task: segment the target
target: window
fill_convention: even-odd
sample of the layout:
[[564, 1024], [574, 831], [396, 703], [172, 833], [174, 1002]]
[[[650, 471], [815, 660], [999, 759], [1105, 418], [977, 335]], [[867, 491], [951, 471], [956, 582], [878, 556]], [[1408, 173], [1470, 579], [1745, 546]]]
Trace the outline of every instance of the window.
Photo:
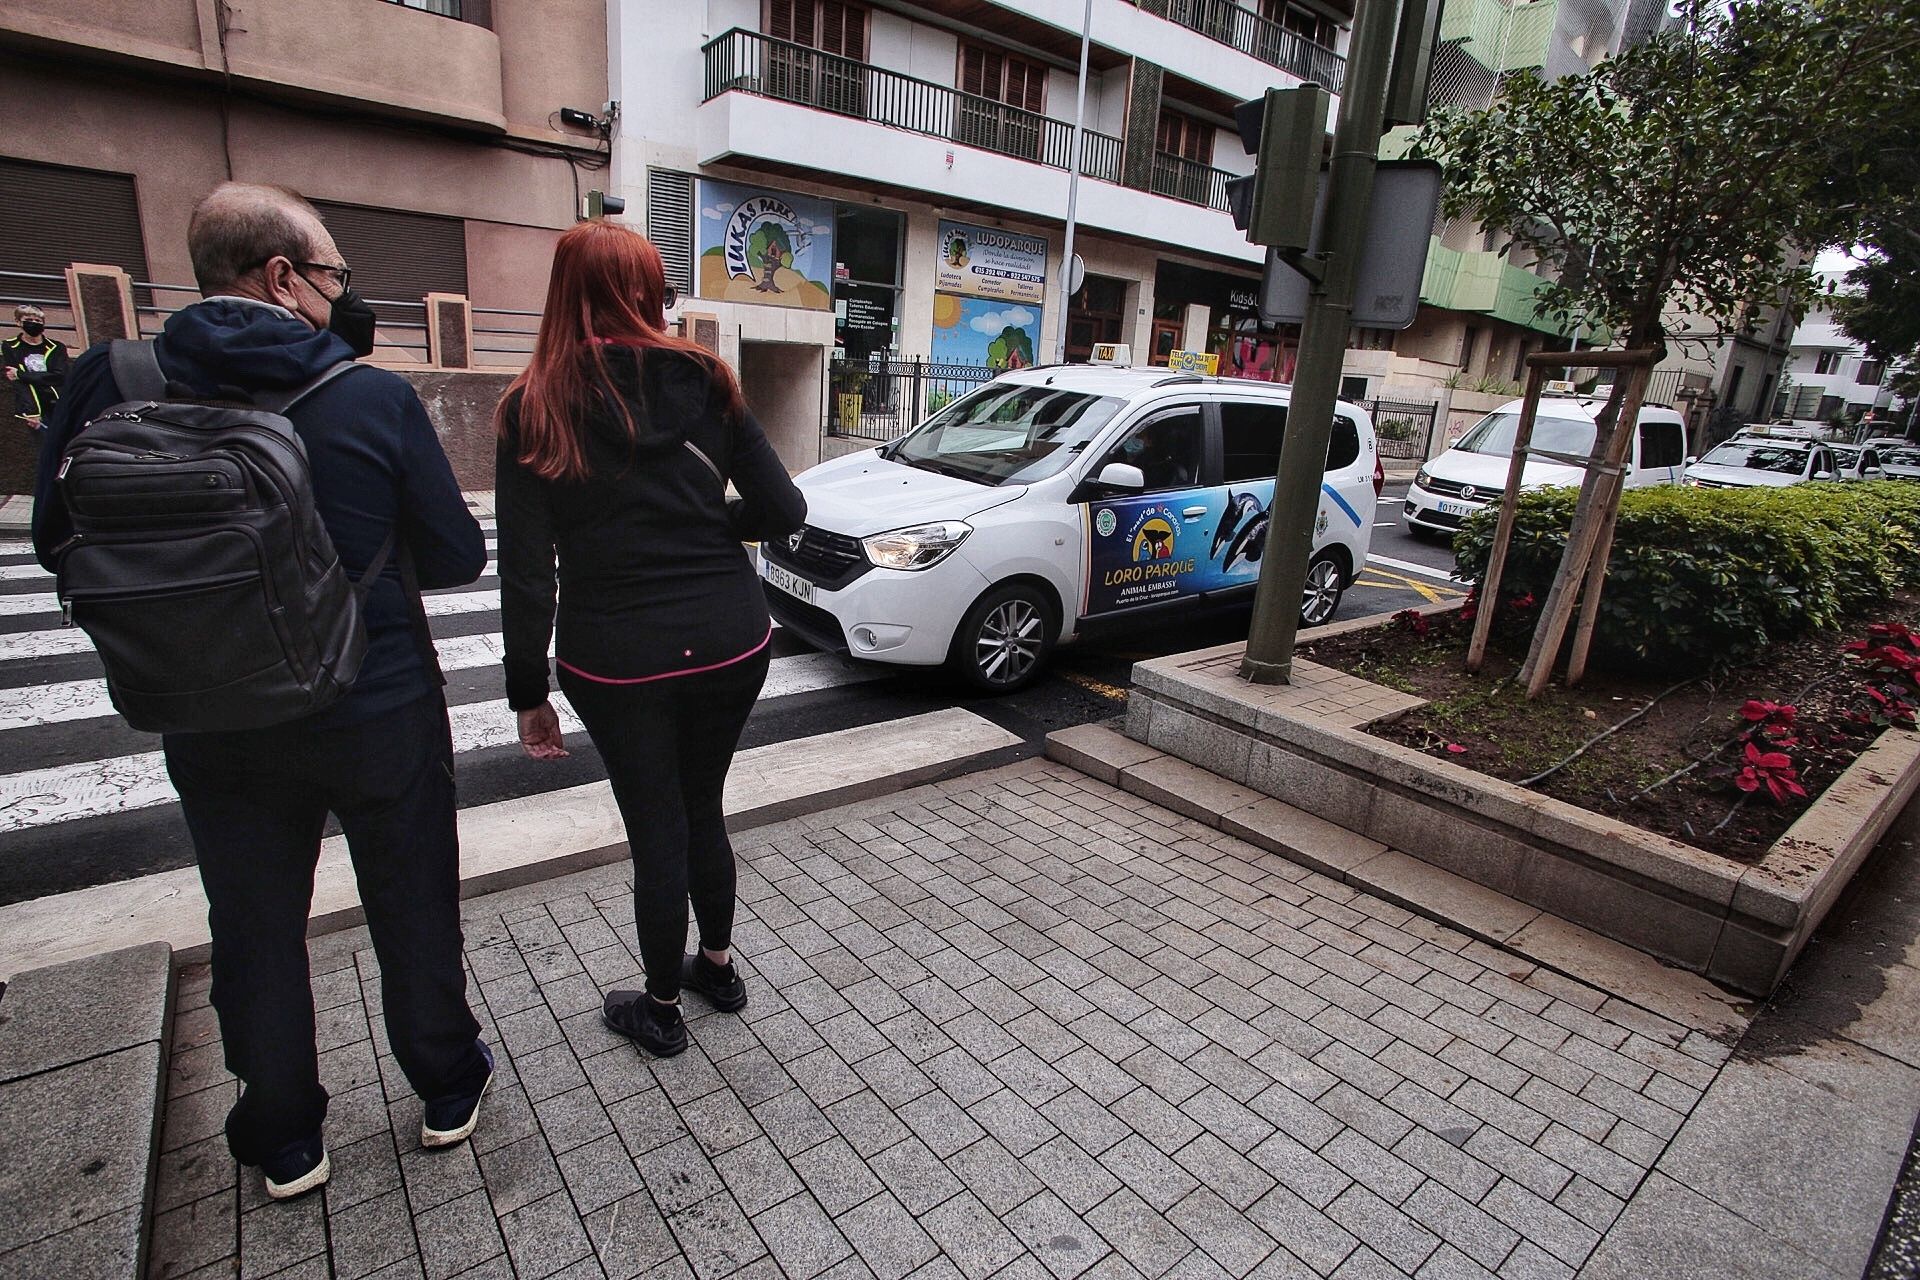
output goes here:
[[1335, 40], [1335, 26], [1332, 21], [1300, 5], [1282, 0], [1263, 0], [1261, 7], [1262, 16], [1288, 30], [1320, 45], [1331, 48]]
[[[1268, 402], [1225, 402], [1220, 405], [1223, 451], [1223, 483], [1233, 483], [1275, 479], [1287, 417], [1287, 406]], [[1358, 423], [1344, 415], [1336, 415], [1332, 425], [1325, 470], [1331, 472], [1351, 466], [1360, 455]]]
[[[57, 276], [75, 261], [119, 266], [140, 281], [149, 279], [134, 182], [132, 176], [0, 158], [0, 245], [6, 246], [4, 266], [8, 271]], [[8, 281], [5, 292], [20, 298], [67, 305], [68, 294], [63, 280]], [[163, 295], [169, 305], [179, 305], [184, 295]]]
[[1469, 325], [1464, 330], [1459, 365], [1463, 371], [1471, 372], [1481, 331], [1477, 326]]
[[1102, 464], [1122, 463], [1138, 467], [1144, 476], [1146, 491], [1195, 487], [1199, 481], [1204, 436], [1201, 410], [1197, 405], [1164, 414], [1134, 428], [1110, 453]]
[[853, 60], [864, 60], [866, 54], [867, 10], [863, 5], [843, 3], [838, 0], [767, 0], [764, 22], [767, 35]]
[[1159, 152], [1210, 166], [1214, 151], [1214, 126], [1197, 120], [1176, 111], [1163, 109], [1159, 118], [1156, 147]]
[[869, 206], [839, 205], [836, 210], [834, 243], [837, 257], [834, 288], [836, 323], [836, 345], [849, 358], [862, 358], [887, 351], [896, 345], [901, 249], [904, 238], [901, 213]]
[[1855, 379], [1858, 384], [1869, 386], [1878, 386], [1882, 380], [1884, 373], [1884, 362], [1872, 360], [1863, 360]]
[[1684, 434], [1680, 424], [1664, 422], [1642, 422], [1639, 427], [1640, 466], [1650, 468], [1669, 468], [1683, 465], [1685, 456]]
[[1347, 375], [1341, 378], [1340, 398], [1349, 401], [1359, 401], [1367, 398], [1369, 379], [1364, 376]]
[[1840, 366], [1842, 353], [1833, 351], [1824, 351], [1817, 354], [1815, 371], [1816, 375], [1824, 375], [1838, 373]]
[[1042, 126], [1047, 72], [1044, 66], [988, 46], [968, 43], [960, 46], [958, 80], [962, 95], [955, 104], [955, 138], [962, 143], [1037, 161], [1042, 153]]
[[483, 26], [490, 26], [490, 13], [492, 0], [387, 0], [400, 6]]
[[1349, 347], [1353, 349], [1380, 351], [1392, 351], [1394, 347], [1395, 334], [1393, 330], [1365, 327], [1355, 327], [1350, 334]]
[[1525, 361], [1530, 352], [1529, 344], [1524, 340], [1517, 342], [1511, 380], [1517, 382], [1524, 381], [1526, 374], [1526, 368]]
[[865, 115], [865, 86], [861, 68], [855, 65], [866, 58], [867, 10], [863, 5], [844, 3], [839, 0], [766, 0], [763, 29], [772, 37], [832, 56], [823, 58], [779, 45], [770, 48], [767, 61], [767, 90], [774, 96], [844, 114]]
[[660, 253], [667, 281], [684, 297], [693, 297], [694, 221], [693, 180], [691, 175], [663, 169], [649, 168], [646, 213], [646, 233]]
[[465, 223], [456, 218], [314, 200], [354, 277], [355, 289], [369, 300], [400, 305], [374, 307], [384, 324], [424, 324], [422, 300], [428, 292], [468, 293]]

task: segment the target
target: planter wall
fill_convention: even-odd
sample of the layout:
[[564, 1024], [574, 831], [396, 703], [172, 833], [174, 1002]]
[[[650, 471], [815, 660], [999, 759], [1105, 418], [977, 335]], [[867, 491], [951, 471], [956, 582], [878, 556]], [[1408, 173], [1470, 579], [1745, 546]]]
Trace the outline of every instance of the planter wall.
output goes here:
[[[1297, 687], [1250, 685], [1236, 675], [1242, 645], [1142, 662], [1136, 666], [1126, 725], [1127, 736], [1433, 865], [1744, 992], [1763, 996], [1775, 987], [1850, 877], [1907, 807], [1920, 783], [1920, 734], [1891, 730], [1865, 751], [1756, 865], [1746, 866], [1368, 734], [1364, 726], [1418, 705], [1418, 700], [1296, 659]], [[1307, 636], [1359, 629], [1355, 624], [1336, 624]], [[1315, 691], [1315, 677], [1334, 681]]]

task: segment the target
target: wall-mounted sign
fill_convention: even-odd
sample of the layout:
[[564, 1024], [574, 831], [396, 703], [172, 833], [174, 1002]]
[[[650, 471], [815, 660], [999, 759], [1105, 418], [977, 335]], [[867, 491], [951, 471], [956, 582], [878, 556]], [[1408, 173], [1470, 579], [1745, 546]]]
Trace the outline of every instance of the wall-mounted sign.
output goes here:
[[938, 223], [939, 246], [935, 291], [969, 297], [1022, 302], [1038, 305], [1044, 301], [1047, 250], [1045, 238], [945, 221]]
[[1036, 364], [1036, 348], [1040, 338], [1042, 312], [1039, 307], [942, 293], [935, 296], [931, 357], [935, 363], [981, 365], [997, 370], [1021, 369]]
[[698, 296], [708, 299], [793, 307], [824, 311], [833, 309], [833, 209], [829, 202], [791, 194], [702, 179], [700, 189]]

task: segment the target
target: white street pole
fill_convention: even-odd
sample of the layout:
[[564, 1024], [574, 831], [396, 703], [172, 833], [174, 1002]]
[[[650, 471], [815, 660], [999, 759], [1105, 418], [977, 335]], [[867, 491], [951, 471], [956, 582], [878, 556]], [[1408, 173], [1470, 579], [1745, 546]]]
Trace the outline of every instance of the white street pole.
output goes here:
[[1062, 305], [1058, 322], [1054, 356], [1054, 363], [1064, 363], [1065, 336], [1067, 331], [1072, 265], [1074, 260], [1078, 188], [1081, 177], [1084, 111], [1089, 68], [1090, 34], [1093, 0], [1086, 0], [1083, 23], [1076, 97], [1076, 107], [1070, 147], [1070, 171], [1062, 268]]

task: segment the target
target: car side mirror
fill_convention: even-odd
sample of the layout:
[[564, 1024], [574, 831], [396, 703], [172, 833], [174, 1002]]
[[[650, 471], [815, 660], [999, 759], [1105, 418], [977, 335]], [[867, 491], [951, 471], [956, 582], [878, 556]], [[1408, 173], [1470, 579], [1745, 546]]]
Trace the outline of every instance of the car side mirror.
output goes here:
[[1102, 469], [1096, 478], [1096, 483], [1104, 487], [1138, 492], [1144, 490], [1146, 484], [1144, 474], [1141, 469], [1133, 465], [1117, 462], [1110, 462]]
[[1836, 478], [1835, 473], [1830, 471], [1816, 471], [1812, 473], [1811, 479], [1818, 481], [1830, 481]]
[[1689, 466], [1695, 465], [1699, 460], [1697, 455], [1689, 455], [1685, 457], [1684, 465]]

